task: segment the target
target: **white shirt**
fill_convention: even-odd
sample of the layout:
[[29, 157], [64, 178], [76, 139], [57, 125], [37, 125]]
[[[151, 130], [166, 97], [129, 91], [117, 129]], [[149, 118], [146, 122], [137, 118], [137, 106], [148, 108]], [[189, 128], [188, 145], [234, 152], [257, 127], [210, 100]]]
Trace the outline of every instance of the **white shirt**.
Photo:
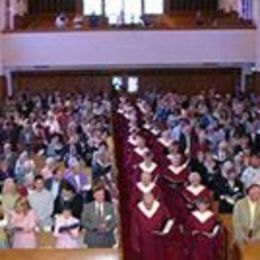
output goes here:
[[101, 203], [95, 202], [95, 211], [98, 216], [100, 210], [101, 213], [101, 217], [105, 216], [104, 215], [104, 203]]
[[255, 215], [257, 203], [252, 201], [249, 197], [248, 199], [248, 201], [250, 216], [250, 229], [253, 229], [255, 220]]

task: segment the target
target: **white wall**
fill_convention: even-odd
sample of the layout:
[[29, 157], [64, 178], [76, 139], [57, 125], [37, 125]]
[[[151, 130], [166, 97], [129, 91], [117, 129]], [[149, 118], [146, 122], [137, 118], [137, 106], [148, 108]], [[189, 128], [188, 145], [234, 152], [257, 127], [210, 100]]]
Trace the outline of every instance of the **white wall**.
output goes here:
[[4, 34], [3, 40], [4, 50], [4, 66], [8, 67], [37, 66], [43, 66], [47, 65], [58, 66], [137, 66], [146, 66], [179, 64], [222, 63], [236, 63], [255, 62], [256, 56], [256, 34], [255, 30], [192, 30], [172, 31], [106, 31], [74, 32], [10, 33]]
[[3, 49], [2, 38], [2, 34], [0, 30], [0, 76], [4, 75], [3, 74]]

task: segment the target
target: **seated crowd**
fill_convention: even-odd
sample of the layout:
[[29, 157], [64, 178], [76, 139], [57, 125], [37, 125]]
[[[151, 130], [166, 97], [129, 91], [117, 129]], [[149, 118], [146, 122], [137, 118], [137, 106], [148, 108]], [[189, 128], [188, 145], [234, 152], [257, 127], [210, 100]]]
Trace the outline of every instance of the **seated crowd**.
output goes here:
[[0, 248], [35, 248], [39, 246], [37, 237], [37, 233], [47, 232], [54, 238], [56, 248], [103, 247], [113, 247], [117, 245], [117, 204], [118, 196], [115, 181], [111, 141], [111, 103], [106, 94], [91, 95], [83, 94], [65, 95], [58, 92], [51, 95], [44, 94], [36, 95], [22, 94], [14, 99], [8, 100], [6, 105], [2, 107], [0, 118], [0, 150], [1, 156], [0, 179], [1, 183], [0, 204]]
[[221, 96], [213, 91], [189, 97], [172, 93], [161, 94], [154, 92], [148, 92], [133, 100], [123, 94], [118, 97], [116, 116], [114, 118], [116, 130], [115, 141], [118, 155], [119, 183], [121, 202], [122, 236], [126, 259], [147, 259], [151, 260], [190, 259], [216, 260], [222, 258], [225, 238], [220, 214], [233, 215], [234, 241], [239, 244], [260, 242], [260, 115], [259, 98], [253, 95], [247, 96], [241, 94]]

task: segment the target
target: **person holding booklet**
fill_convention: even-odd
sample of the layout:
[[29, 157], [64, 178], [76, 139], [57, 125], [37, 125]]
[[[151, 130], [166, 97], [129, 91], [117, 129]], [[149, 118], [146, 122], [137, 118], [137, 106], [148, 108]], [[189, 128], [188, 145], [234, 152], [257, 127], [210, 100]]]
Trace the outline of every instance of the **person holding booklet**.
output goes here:
[[164, 238], [171, 230], [174, 224], [174, 220], [170, 218], [170, 214], [166, 208], [161, 202], [157, 201], [152, 193], [144, 193], [143, 200], [138, 203], [136, 208], [133, 210], [131, 230], [131, 240], [132, 248], [136, 255], [135, 259], [141, 260], [145, 259], [154, 260], [164, 260], [165, 253], [164, 250]]
[[8, 225], [8, 227], [10, 230], [12, 234], [12, 240], [11, 244], [12, 248], [23, 249], [32, 249], [37, 247], [37, 244], [35, 230], [37, 223], [36, 215], [34, 211], [30, 207], [29, 203], [27, 199], [23, 197], [19, 198], [18, 198], [15, 204], [14, 212], [11, 213], [10, 221]]
[[55, 247], [58, 248], [68, 248], [70, 249], [75, 248], [79, 248], [80, 246], [79, 242], [80, 230], [80, 221], [72, 215], [71, 209], [69, 206], [65, 206], [61, 214], [55, 216], [54, 232], [53, 234], [56, 239]]
[[84, 243], [90, 248], [109, 248], [113, 247], [116, 243], [115, 232], [114, 233], [117, 223], [115, 213], [115, 209], [113, 204], [105, 201], [105, 191], [104, 187], [100, 185], [100, 186], [95, 187], [94, 192], [93, 190], [94, 201], [86, 204], [83, 211], [81, 219], [81, 223], [83, 228], [85, 229], [86, 233], [84, 237]]
[[220, 236], [221, 232], [221, 226], [216, 216], [209, 208], [210, 203], [207, 199], [203, 198], [199, 198], [196, 202], [196, 208], [190, 215], [187, 220], [186, 226], [187, 236], [186, 235], [187, 243], [187, 249], [190, 259], [197, 260], [201, 259], [210, 260], [215, 260], [220, 259], [221, 247], [221, 241]]

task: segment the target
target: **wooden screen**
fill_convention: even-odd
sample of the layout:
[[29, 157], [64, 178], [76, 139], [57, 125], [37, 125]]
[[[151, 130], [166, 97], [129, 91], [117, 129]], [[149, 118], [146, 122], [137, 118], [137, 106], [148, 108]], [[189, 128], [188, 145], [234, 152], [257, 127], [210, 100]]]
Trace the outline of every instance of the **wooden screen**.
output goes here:
[[33, 92], [48, 91], [61, 90], [64, 92], [85, 91], [94, 91], [98, 92], [102, 90], [110, 91], [112, 78], [114, 76], [122, 76], [125, 82], [128, 77], [131, 76], [138, 77], [139, 81], [139, 88], [141, 92], [154, 88], [164, 92], [173, 91], [188, 94], [188, 95], [197, 93], [203, 90], [208, 90], [211, 88], [215, 88], [221, 93], [233, 92], [234, 88], [240, 79], [240, 70], [238, 69], [228, 68], [230, 69], [150, 69], [128, 70], [89, 71], [67, 72], [43, 72], [33, 73], [29, 72], [17, 73], [14, 74], [14, 86], [17, 91], [23, 91], [28, 90]]
[[174, 12], [183, 11], [193, 11], [200, 10], [208, 12], [206, 11], [217, 11], [218, 7], [218, 0], [165, 0], [169, 2], [168, 4], [170, 11]]
[[69, 13], [75, 13], [77, 8], [77, 4], [78, 0], [28, 0], [28, 5], [29, 13], [30, 15], [55, 14], [62, 12]]

